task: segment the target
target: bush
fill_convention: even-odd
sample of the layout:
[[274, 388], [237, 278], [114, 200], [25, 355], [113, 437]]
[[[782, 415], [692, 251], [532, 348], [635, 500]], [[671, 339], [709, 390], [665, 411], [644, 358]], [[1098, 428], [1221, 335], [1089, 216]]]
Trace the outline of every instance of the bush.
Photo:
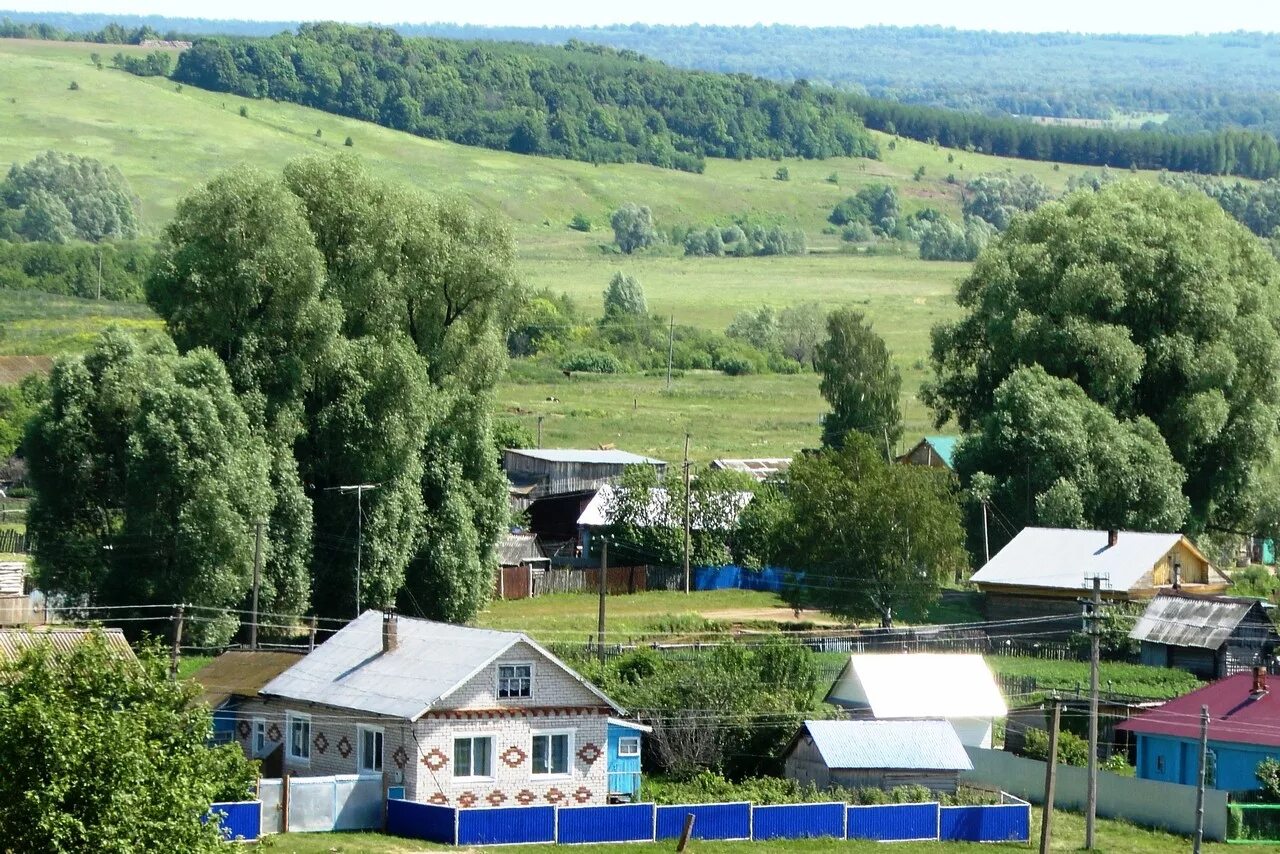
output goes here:
[[749, 359], [739, 356], [729, 356], [721, 360], [718, 366], [721, 371], [727, 375], [732, 376], [738, 376], [754, 373], [754, 367]]
[[[1088, 741], [1064, 729], [1060, 729], [1058, 737], [1057, 754], [1059, 763], [1070, 766], [1083, 767], [1088, 764]], [[1026, 731], [1023, 755], [1030, 758], [1048, 762], [1049, 748], [1049, 734], [1041, 729], [1033, 728]]]
[[248, 118], [248, 111], [247, 106], [242, 105], [239, 109], [239, 116]]
[[779, 181], [789, 181], [789, 170], [785, 165], [776, 170], [774, 178]]
[[583, 213], [576, 213], [571, 220], [569, 224], [570, 228], [577, 231], [588, 233], [592, 230], [592, 223]]
[[617, 357], [610, 353], [601, 350], [590, 348], [584, 348], [568, 354], [562, 361], [560, 366], [562, 370], [575, 372], [605, 374], [622, 373], [623, 365]]
[[78, 91], [80, 88], [78, 82], [74, 80], [70, 82], [68, 89], [71, 91]]
[[1268, 757], [1258, 764], [1255, 771], [1255, 776], [1260, 786], [1262, 796], [1267, 802], [1280, 804], [1280, 762], [1273, 758]]
[[344, 145], [346, 147], [353, 147], [354, 143], [352, 137], [348, 136], [345, 138]]

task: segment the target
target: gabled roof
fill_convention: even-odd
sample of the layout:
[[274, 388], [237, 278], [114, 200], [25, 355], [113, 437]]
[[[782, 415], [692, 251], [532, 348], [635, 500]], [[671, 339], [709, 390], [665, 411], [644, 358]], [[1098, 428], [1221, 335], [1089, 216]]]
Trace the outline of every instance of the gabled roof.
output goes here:
[[519, 566], [523, 560], [545, 560], [546, 556], [539, 544], [535, 535], [529, 534], [508, 533], [498, 544], [498, 560], [500, 566]]
[[473, 628], [406, 617], [397, 618], [397, 648], [387, 654], [382, 651], [382, 612], [369, 609], [260, 690], [261, 694], [412, 720], [437, 706], [511, 647], [523, 642], [581, 684], [619, 715], [625, 711], [548, 651], [522, 633]]
[[[609, 516], [612, 504], [620, 488], [606, 484], [599, 489], [578, 517], [577, 525], [587, 527], [602, 527], [610, 524]], [[666, 488], [649, 488], [649, 500], [645, 513], [645, 520], [651, 525], [682, 524], [683, 508], [668, 508], [669, 496]], [[728, 514], [735, 518], [752, 500], [753, 494], [749, 492], [720, 493], [729, 505]], [[704, 527], [699, 510], [699, 497], [695, 491], [690, 523], [692, 529], [701, 531]]]
[[215, 708], [232, 697], [254, 697], [270, 681], [301, 660], [302, 653], [272, 650], [230, 650], [219, 656], [194, 673], [191, 677], [202, 687], [201, 702]]
[[985, 565], [970, 578], [973, 583], [1068, 589], [1083, 589], [1089, 576], [1103, 575], [1105, 588], [1118, 591], [1129, 590], [1180, 542], [1198, 556], [1203, 557], [1193, 544], [1179, 533], [1154, 533], [1119, 531], [1116, 545], [1108, 546], [1108, 531], [1029, 527], [1021, 531]]
[[1199, 740], [1201, 707], [1209, 706], [1209, 740], [1280, 748], [1280, 684], [1273, 684], [1259, 697], [1252, 696], [1254, 673], [1242, 672], [1210, 684], [1116, 725], [1116, 729], [1145, 734], [1165, 735]]
[[973, 766], [952, 725], [944, 720], [822, 720], [805, 722], [791, 744], [807, 732], [828, 768], [848, 769], [971, 770]]
[[69, 652], [95, 632], [101, 633], [109, 650], [123, 658], [132, 659], [136, 657], [122, 631], [117, 628], [77, 628], [54, 625], [12, 629], [0, 629], [0, 660], [13, 660], [18, 658], [23, 650], [41, 643], [48, 643], [55, 652]]
[[[1223, 646], [1249, 614], [1253, 611], [1270, 626], [1260, 603], [1254, 599], [1218, 596], [1192, 596], [1181, 593], [1160, 593], [1152, 599], [1128, 636], [1135, 640], [1180, 647], [1192, 647], [1215, 650]], [[1274, 628], [1270, 628], [1269, 634], [1276, 635]]]
[[751, 475], [761, 482], [774, 475], [788, 470], [793, 458], [786, 458], [768, 458], [718, 459], [712, 461], [711, 468], [743, 472]]
[[954, 454], [960, 438], [952, 436], [925, 436], [909, 451], [898, 459], [905, 459], [916, 450], [926, 445], [931, 448], [935, 456], [949, 468], [954, 468]]
[[561, 462], [591, 464], [632, 465], [636, 464], [666, 465], [665, 461], [616, 449], [506, 449], [506, 453], [518, 455], [550, 462]]
[[1007, 714], [1006, 704], [987, 664], [980, 655], [952, 653], [853, 654], [826, 696], [827, 701], [844, 706], [866, 708], [878, 719], [894, 719], [996, 717]]

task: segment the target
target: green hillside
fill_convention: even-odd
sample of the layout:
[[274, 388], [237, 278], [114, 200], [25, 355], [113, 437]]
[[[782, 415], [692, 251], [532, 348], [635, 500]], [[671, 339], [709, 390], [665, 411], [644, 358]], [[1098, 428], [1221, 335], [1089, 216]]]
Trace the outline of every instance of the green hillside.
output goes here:
[[[959, 185], [972, 175], [1006, 170], [1032, 173], [1056, 190], [1081, 168], [947, 151], [921, 143], [879, 137], [884, 159], [709, 161], [703, 175], [638, 165], [600, 165], [511, 154], [438, 142], [288, 104], [239, 98], [92, 66], [91, 53], [113, 53], [117, 46], [0, 40], [0, 163], [23, 161], [48, 148], [92, 156], [120, 167], [141, 199], [145, 226], [158, 234], [181, 196], [222, 169], [244, 162], [274, 171], [299, 154], [345, 150], [345, 137], [373, 171], [434, 193], [458, 193], [511, 217], [519, 245], [521, 269], [529, 285], [567, 291], [594, 312], [608, 278], [618, 268], [636, 274], [645, 287], [651, 311], [690, 324], [723, 329], [742, 308], [817, 300], [825, 305], [856, 304], [877, 324], [903, 370], [908, 437], [926, 428], [927, 414], [913, 397], [924, 374], [928, 328], [952, 312], [951, 288], [968, 266], [899, 256], [843, 255], [838, 238], [821, 234], [832, 205], [862, 185], [888, 181], [896, 186], [906, 212], [928, 204], [959, 216]], [[823, 409], [814, 376], [735, 378], [718, 375], [678, 380], [673, 397], [664, 394], [665, 378], [625, 377], [570, 382], [556, 373], [515, 370], [500, 403], [529, 420], [543, 413], [545, 444], [622, 442], [635, 450], [675, 456], [688, 428], [698, 457], [790, 452], [817, 441], [816, 417]], [[674, 248], [634, 257], [606, 255], [608, 213], [625, 200], [650, 205], [659, 224], [724, 222], [741, 213], [775, 216], [806, 230], [811, 252], [803, 257], [744, 258], [682, 258]], [[13, 354], [76, 350], [85, 333], [113, 313], [79, 305], [70, 313], [0, 294], [0, 310], [7, 329], [0, 350]], [[570, 229], [566, 223], [580, 211], [598, 226], [588, 235]], [[790, 181], [774, 180], [779, 164], [788, 166]], [[136, 311], [128, 313], [129, 324], [146, 324]]]

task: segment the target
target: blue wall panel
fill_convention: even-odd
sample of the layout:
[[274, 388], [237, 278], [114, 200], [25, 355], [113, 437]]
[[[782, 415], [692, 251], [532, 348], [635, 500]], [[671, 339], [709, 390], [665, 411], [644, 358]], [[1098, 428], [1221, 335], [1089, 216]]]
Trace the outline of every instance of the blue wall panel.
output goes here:
[[547, 842], [555, 842], [555, 807], [520, 807], [469, 809], [458, 810], [457, 845], [505, 844]]
[[845, 803], [830, 803], [753, 807], [753, 839], [760, 840], [782, 838], [832, 837], [844, 838]]
[[1026, 805], [942, 807], [940, 811], [940, 838], [945, 841], [994, 842], [1013, 841], [1028, 841], [1030, 837], [1030, 807]]
[[559, 808], [557, 843], [570, 843], [645, 841], [653, 841], [654, 806], [649, 804]]
[[657, 808], [657, 840], [678, 838], [682, 832], [686, 815], [693, 813], [695, 820], [692, 837], [696, 839], [721, 840], [750, 839], [751, 833], [751, 803], [732, 804], [716, 804], [661, 806]]
[[921, 804], [876, 805], [872, 806], [852, 806], [848, 808], [847, 835], [849, 839], [865, 839], [881, 841], [896, 841], [938, 839], [939, 821], [939, 805], [935, 803]]
[[387, 802], [387, 832], [393, 835], [455, 845], [455, 818], [457, 811], [452, 807], [424, 804], [403, 800], [389, 800]]
[[229, 840], [257, 840], [261, 834], [261, 801], [251, 801], [249, 802], [231, 802], [215, 803], [211, 805], [210, 815], [223, 814], [221, 818], [217, 818], [223, 837]]

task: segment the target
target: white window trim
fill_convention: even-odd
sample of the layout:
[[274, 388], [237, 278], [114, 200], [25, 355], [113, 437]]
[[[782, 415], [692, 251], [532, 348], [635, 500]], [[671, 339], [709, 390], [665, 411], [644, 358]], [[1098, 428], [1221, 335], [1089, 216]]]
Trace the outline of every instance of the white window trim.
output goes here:
[[[252, 754], [253, 758], [260, 758], [266, 755], [269, 751], [267, 747], [268, 741], [267, 734], [267, 726], [265, 718], [261, 717], [253, 717], [251, 721], [250, 751]], [[259, 735], [261, 732], [261, 745], [259, 745]]]
[[[495, 698], [499, 701], [532, 701], [535, 695], [536, 673], [536, 665], [534, 661], [501, 661], [496, 664], [494, 670], [494, 684]], [[501, 680], [500, 673], [502, 667], [529, 667], [529, 678], [530, 690], [528, 697], [505, 697], [501, 695]]]
[[[530, 748], [530, 777], [540, 780], [566, 780], [574, 777], [575, 763], [576, 729], [548, 729], [531, 731]], [[555, 773], [551, 772], [539, 773], [533, 770], [533, 739], [539, 737], [548, 737], [562, 735], [567, 736], [567, 752], [566, 773]], [[548, 755], [548, 765], [550, 765], [550, 755]], [[550, 750], [550, 741], [547, 746]]]
[[[288, 711], [286, 715], [286, 729], [285, 736], [286, 756], [290, 762], [310, 766], [311, 736], [311, 715], [303, 713]], [[307, 737], [306, 741], [307, 757], [298, 756], [293, 753], [293, 741], [292, 736], [293, 726], [296, 721], [305, 722], [307, 726]]]
[[[640, 736], [620, 736], [618, 743], [618, 758], [636, 758], [641, 756], [641, 740]], [[628, 751], [624, 752], [623, 745], [634, 743], [635, 751]]]
[[[496, 733], [487, 731], [470, 733], [456, 732], [452, 735], [451, 748], [456, 751], [456, 742], [463, 739], [473, 740], [480, 739], [489, 739], [491, 743], [490, 748], [490, 773], [486, 775], [473, 775], [462, 776], [456, 774], [456, 766], [452, 780], [464, 782], [491, 782], [495, 780], [495, 767], [498, 760], [494, 752], [498, 742]], [[454, 762], [456, 752], [450, 754], [450, 763]], [[474, 750], [473, 752], [473, 768], [474, 766]]]
[[[358, 774], [368, 776], [382, 776], [385, 766], [385, 732], [383, 728], [374, 726], [361, 724], [356, 726], [357, 744], [357, 756], [356, 769]], [[378, 759], [378, 769], [371, 769], [366, 767], [364, 751], [364, 737], [366, 733], [373, 733], [381, 737], [381, 750]]]

